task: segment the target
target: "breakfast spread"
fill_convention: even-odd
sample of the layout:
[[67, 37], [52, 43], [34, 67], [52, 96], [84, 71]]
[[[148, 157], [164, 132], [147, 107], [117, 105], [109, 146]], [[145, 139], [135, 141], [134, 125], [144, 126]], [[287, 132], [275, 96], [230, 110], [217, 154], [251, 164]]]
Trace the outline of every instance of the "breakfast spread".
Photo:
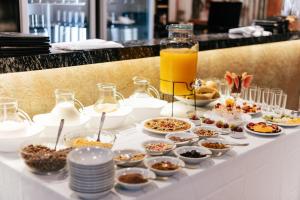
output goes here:
[[152, 119], [145, 122], [144, 125], [146, 128], [163, 132], [172, 132], [185, 131], [191, 128], [191, 124], [185, 121], [179, 119], [171, 118], [158, 118], [156, 119]]

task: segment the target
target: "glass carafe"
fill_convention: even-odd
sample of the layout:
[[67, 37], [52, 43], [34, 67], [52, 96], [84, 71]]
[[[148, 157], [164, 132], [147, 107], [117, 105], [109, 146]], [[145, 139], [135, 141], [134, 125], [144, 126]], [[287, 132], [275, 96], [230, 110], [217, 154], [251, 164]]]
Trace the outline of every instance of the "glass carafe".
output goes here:
[[193, 84], [196, 78], [197, 66], [199, 44], [193, 37], [193, 24], [172, 24], [167, 27], [169, 33], [169, 37], [161, 41], [160, 62], [160, 91], [165, 94], [184, 95], [189, 95], [193, 93]]
[[116, 91], [116, 87], [114, 84], [110, 83], [99, 83], [98, 82], [97, 87], [99, 91], [99, 97], [97, 101], [94, 105], [94, 110], [97, 112], [107, 112], [107, 113], [116, 111], [119, 107], [120, 106], [119, 101], [120, 100], [124, 100], [124, 97], [120, 93]]
[[31, 122], [31, 120], [27, 113], [26, 113], [22, 110], [18, 108], [18, 103], [16, 99], [12, 98], [9, 98], [3, 97], [1, 98], [0, 99], [0, 133], [2, 132], [6, 132], [17, 131], [22, 129], [25, 128], [25, 124], [23, 123], [24, 121]]
[[160, 95], [156, 88], [154, 86], [150, 85], [149, 81], [142, 77], [137, 77], [137, 76], [133, 78], [134, 88], [134, 92], [130, 97], [131, 99], [140, 98], [148, 98], [152, 97], [160, 99]]
[[[67, 121], [75, 121], [80, 120], [80, 110], [84, 109], [83, 108], [83, 106], [81, 102], [76, 99], [75, 98], [75, 94], [73, 91], [69, 90], [60, 89], [56, 89], [55, 92], [56, 104], [51, 113], [52, 113], [55, 120], [65, 119]], [[76, 103], [79, 107], [79, 110], [75, 105]]]

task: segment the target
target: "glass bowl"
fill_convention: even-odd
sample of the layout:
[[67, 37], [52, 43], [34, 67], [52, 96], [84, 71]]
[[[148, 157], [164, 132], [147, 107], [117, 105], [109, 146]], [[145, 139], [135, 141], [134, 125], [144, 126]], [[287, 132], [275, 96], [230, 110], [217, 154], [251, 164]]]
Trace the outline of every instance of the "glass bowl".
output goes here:
[[97, 142], [98, 130], [81, 130], [79, 131], [75, 131], [65, 134], [64, 139], [64, 145], [68, 147], [76, 148], [85, 147], [98, 147], [112, 149], [116, 139], [116, 132], [114, 131], [108, 131], [102, 130], [100, 136], [100, 142]]

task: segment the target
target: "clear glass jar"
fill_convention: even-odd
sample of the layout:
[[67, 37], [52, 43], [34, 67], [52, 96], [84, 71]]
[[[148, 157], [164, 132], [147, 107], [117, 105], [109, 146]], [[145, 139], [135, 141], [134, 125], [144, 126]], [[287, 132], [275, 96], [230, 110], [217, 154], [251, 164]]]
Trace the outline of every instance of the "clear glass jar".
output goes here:
[[133, 78], [134, 89], [134, 93], [130, 96], [131, 99], [142, 98], [150, 98], [152, 97], [160, 99], [160, 95], [156, 88], [154, 86], [150, 85], [149, 81], [142, 77], [139, 77], [137, 76]]
[[7, 97], [3, 97], [1, 98], [0, 99], [0, 133], [3, 132], [8, 132], [20, 130], [26, 127], [25, 126], [22, 122], [24, 121], [31, 122], [31, 120], [27, 113], [22, 110], [18, 107], [18, 103], [16, 99]]
[[[75, 94], [73, 91], [69, 90], [60, 89], [56, 89], [54, 93], [55, 93], [56, 103], [55, 107], [53, 108], [51, 112], [53, 118], [54, 116], [55, 120], [57, 120], [64, 119], [68, 121], [75, 121], [80, 119], [80, 113], [79, 111], [83, 109], [83, 105], [82, 104], [79, 100], [75, 99]], [[77, 104], [80, 108], [79, 110], [78, 110], [75, 105]]]
[[196, 78], [197, 68], [198, 54], [199, 46], [198, 41], [193, 38], [193, 24], [172, 24], [167, 27], [169, 33], [169, 37], [161, 41], [160, 62], [160, 91], [165, 94], [184, 95], [189, 95], [193, 93], [193, 84]]
[[116, 91], [116, 87], [114, 84], [110, 83], [98, 83], [97, 85], [99, 92], [99, 97], [97, 101], [94, 105], [94, 110], [97, 112], [107, 112], [107, 113], [115, 111], [119, 108], [119, 100], [124, 100], [124, 99], [123, 95]]

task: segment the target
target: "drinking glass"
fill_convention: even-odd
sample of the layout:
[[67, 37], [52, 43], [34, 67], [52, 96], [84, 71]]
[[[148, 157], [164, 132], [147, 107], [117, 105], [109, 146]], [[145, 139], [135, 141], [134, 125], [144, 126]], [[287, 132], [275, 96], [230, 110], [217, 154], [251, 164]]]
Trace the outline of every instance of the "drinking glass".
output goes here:
[[270, 90], [269, 95], [268, 103], [267, 106], [268, 104], [267, 111], [272, 112], [274, 109], [274, 99], [275, 93], [271, 91]]
[[243, 88], [241, 94], [241, 98], [246, 101], [250, 100], [248, 98], [248, 88]]
[[228, 97], [229, 95], [229, 88], [227, 84], [227, 83], [224, 82], [220, 82], [219, 86], [219, 90], [221, 94], [222, 97]]
[[262, 88], [258, 87], [257, 89], [256, 98], [256, 104], [260, 106], [261, 108], [262, 102], [261, 103], [262, 96], [261, 98], [262, 92]]
[[262, 91], [262, 110], [267, 111], [268, 111], [268, 108], [269, 100], [270, 93], [269, 89], [266, 89]]
[[257, 88], [250, 88], [249, 91], [249, 100], [250, 104], [254, 104], [256, 101], [257, 92]]
[[281, 114], [285, 114], [286, 107], [287, 101], [287, 95], [288, 94], [284, 93], [283, 92], [280, 106], [280, 112]]
[[273, 110], [275, 113], [279, 113], [280, 111], [282, 97], [282, 93], [276, 93], [275, 91], [274, 95], [273, 104]]

